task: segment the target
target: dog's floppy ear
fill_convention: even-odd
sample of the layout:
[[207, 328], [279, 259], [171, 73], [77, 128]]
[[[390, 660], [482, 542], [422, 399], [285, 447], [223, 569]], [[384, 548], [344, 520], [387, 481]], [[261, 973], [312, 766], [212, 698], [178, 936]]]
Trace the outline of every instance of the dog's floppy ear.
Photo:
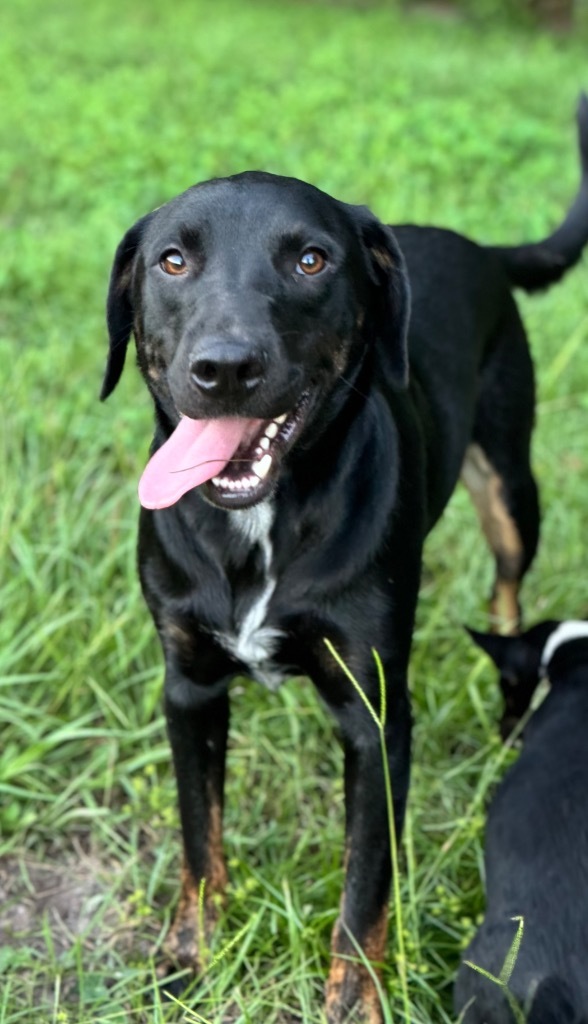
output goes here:
[[407, 337], [410, 313], [410, 290], [404, 258], [391, 228], [379, 221], [367, 207], [352, 207], [368, 264], [372, 294], [367, 319], [376, 341], [389, 382], [394, 388], [401, 389], [407, 387], [409, 371]]
[[518, 645], [524, 645], [524, 641], [521, 641], [520, 637], [516, 637], [490, 633], [483, 633], [465, 626], [465, 629], [471, 638], [492, 660], [500, 671], [510, 668]]
[[100, 395], [100, 400], [105, 400], [115, 388], [123, 371], [127, 347], [133, 325], [132, 285], [134, 258], [145, 228], [152, 214], [148, 214], [137, 222], [125, 235], [117, 248], [110, 278], [107, 302], [107, 324], [109, 336], [109, 352]]

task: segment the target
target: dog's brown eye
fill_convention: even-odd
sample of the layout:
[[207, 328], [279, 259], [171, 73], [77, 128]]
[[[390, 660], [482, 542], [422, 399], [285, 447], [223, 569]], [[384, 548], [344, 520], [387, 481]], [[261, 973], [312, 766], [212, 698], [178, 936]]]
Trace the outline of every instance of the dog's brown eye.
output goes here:
[[178, 250], [172, 249], [164, 253], [160, 260], [160, 266], [165, 272], [171, 275], [180, 275], [186, 272], [187, 266], [182, 254]]
[[315, 275], [321, 272], [326, 267], [326, 257], [320, 251], [313, 249], [307, 249], [301, 255], [296, 265], [296, 270], [299, 274], [303, 274], [309, 276]]

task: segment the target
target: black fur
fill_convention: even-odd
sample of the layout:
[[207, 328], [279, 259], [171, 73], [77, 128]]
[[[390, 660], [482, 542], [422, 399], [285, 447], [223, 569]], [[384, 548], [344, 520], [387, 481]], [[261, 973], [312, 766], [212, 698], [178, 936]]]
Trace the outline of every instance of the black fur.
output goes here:
[[540, 245], [531, 244], [510, 248], [499, 248], [495, 250], [501, 255], [511, 283], [532, 292], [540, 290], [560, 279], [569, 267], [577, 263], [581, 256], [585, 243], [582, 225], [585, 221], [588, 209], [588, 97], [584, 93], [579, 96], [577, 114], [579, 149], [582, 175], [580, 188], [575, 200], [562, 224]]
[[[586, 754], [586, 722], [588, 718], [588, 638], [572, 640], [557, 648], [547, 667], [551, 690], [525, 726], [523, 751], [498, 788], [490, 806], [486, 831], [485, 855], [487, 907], [485, 919], [463, 957], [497, 977], [501, 971], [517, 928], [511, 918], [522, 915], [524, 922], [523, 937], [508, 988], [523, 1008], [529, 1008], [528, 1024], [586, 1024], [588, 1020], [588, 897], [585, 885], [588, 868], [588, 758]], [[519, 637], [503, 637], [474, 634], [474, 639], [490, 654], [504, 677], [530, 700], [539, 680], [541, 656], [548, 637], [560, 623], [552, 621], [540, 624]], [[499, 987], [464, 963], [460, 968], [455, 989], [456, 1014], [472, 1001], [463, 1018], [465, 1024], [513, 1024], [514, 1018]]]
[[529, 707], [536, 687], [540, 656], [545, 642], [556, 624], [551, 620], [539, 624], [527, 632], [527, 644], [512, 648], [509, 659], [503, 660], [504, 638], [498, 634], [484, 634], [472, 629], [468, 629], [470, 636], [496, 663], [502, 666], [499, 682], [504, 699], [504, 710], [500, 724], [501, 737], [506, 740], [519, 724]]
[[[518, 583], [533, 557], [538, 537], [538, 505], [528, 457], [534, 405], [533, 372], [524, 331], [509, 285], [528, 267], [531, 276], [541, 244], [517, 251], [483, 248], [448, 230], [405, 226], [390, 230], [365, 209], [348, 206], [297, 180], [253, 172], [198, 185], [143, 219], [122, 240], [113, 267], [108, 304], [111, 352], [101, 396], [110, 394], [122, 371], [125, 345], [132, 322], [140, 367], [155, 403], [157, 450], [177, 424], [179, 411], [194, 419], [238, 416], [269, 420], [302, 405], [295, 418], [295, 443], [285, 444], [260, 495], [271, 503], [271, 575], [276, 583], [262, 625], [276, 631], [272, 665], [309, 675], [340, 724], [345, 751], [347, 861], [342, 916], [333, 937], [334, 964], [327, 988], [327, 1020], [339, 1024], [357, 1002], [366, 1020], [379, 1021], [376, 996], [367, 972], [338, 957], [355, 954], [348, 932], [376, 959], [382, 955], [382, 929], [391, 876], [384, 786], [378, 735], [363, 702], [325, 649], [329, 637], [376, 707], [380, 702], [372, 648], [379, 650], [388, 686], [387, 740], [397, 831], [401, 830], [409, 778], [410, 720], [407, 673], [424, 538], [441, 513], [457, 481], [467, 445], [474, 440], [502, 481], [501, 498], [520, 535], [522, 555], [511, 576]], [[233, 635], [267, 583], [267, 545], [247, 539], [247, 499], [224, 496], [208, 481], [165, 510], [141, 512], [139, 562], [142, 587], [161, 639], [166, 661], [166, 710], [178, 784], [189, 886], [216, 875], [210, 848], [214, 811], [222, 802], [230, 678], [255, 669], [218, 639]], [[563, 232], [552, 268], [541, 273], [543, 285], [577, 259], [578, 239], [588, 239], [588, 208], [582, 199], [575, 207], [580, 223]], [[174, 935], [176, 959], [199, 966], [193, 930], [182, 917]], [[297, 273], [297, 260], [310, 246], [326, 256], [326, 269], [312, 278]], [[182, 251], [188, 270], [176, 279], [163, 272], [161, 259], [170, 248]], [[215, 376], [215, 391], [195, 382], [195, 373]], [[496, 550], [499, 576], [506, 571]]]

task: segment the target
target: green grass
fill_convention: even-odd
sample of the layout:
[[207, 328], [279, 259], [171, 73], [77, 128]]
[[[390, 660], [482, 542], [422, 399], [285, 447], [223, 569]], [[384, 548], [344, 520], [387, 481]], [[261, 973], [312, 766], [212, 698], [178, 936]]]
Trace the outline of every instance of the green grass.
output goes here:
[[[113, 248], [135, 218], [200, 179], [253, 167], [299, 176], [348, 201], [368, 203], [385, 220], [435, 221], [490, 242], [538, 238], [556, 224], [575, 188], [577, 172], [572, 112], [585, 72], [586, 41], [490, 26], [481, 34], [465, 22], [420, 11], [403, 17], [384, 3], [373, 8], [286, 0], [281, 3], [178, 0], [173, 4], [17, 0], [4, 11], [0, 45], [3, 256], [0, 262], [0, 350], [3, 403], [0, 526], [0, 829], [0, 926], [15, 892], [31, 905], [35, 866], [54, 867], [53, 883], [87, 895], [81, 933], [48, 902], [27, 937], [5, 937], [0, 952], [0, 1022], [161, 1022], [182, 1017], [178, 1008], [159, 1005], [150, 954], [166, 928], [176, 889], [179, 845], [175, 796], [160, 705], [162, 661], [135, 577], [136, 483], [146, 457], [151, 425], [150, 403], [132, 366], [106, 406], [96, 401], [106, 349], [103, 306]], [[243, 679], [235, 684], [226, 821], [232, 892], [197, 1008], [210, 1021], [277, 1022], [290, 1012], [309, 1024], [321, 1021], [321, 985], [341, 886], [342, 806], [341, 757], [332, 724], [307, 681], [292, 681], [273, 696]], [[480, 876], [485, 798], [510, 757], [495, 736], [499, 704], [492, 671], [461, 631], [463, 621], [483, 628], [492, 566], [465, 494], [459, 490], [428, 545], [412, 667], [416, 723], [413, 780], [403, 851], [402, 892], [411, 1022], [451, 1021], [451, 984], [458, 958], [484, 905]], [[524, 590], [526, 618], [586, 615], [588, 315], [584, 266], [549, 294], [522, 302], [538, 367], [539, 401], [534, 461], [544, 505], [543, 543]], [[392, 927], [385, 988], [395, 1020], [403, 1010]], [[237, 935], [238, 940], [215, 965], [214, 958]]]

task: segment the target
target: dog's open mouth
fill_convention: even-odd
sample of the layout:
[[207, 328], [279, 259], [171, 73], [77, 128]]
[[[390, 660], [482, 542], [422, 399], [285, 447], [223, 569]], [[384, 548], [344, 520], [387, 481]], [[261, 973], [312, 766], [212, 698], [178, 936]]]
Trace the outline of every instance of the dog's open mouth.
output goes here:
[[302, 431], [310, 394], [305, 393], [292, 411], [267, 420], [229, 418], [214, 420], [195, 420], [183, 415], [171, 437], [151, 458], [139, 482], [139, 498], [144, 508], [159, 509], [173, 505], [185, 492], [204, 484], [207, 498], [215, 504], [225, 507], [243, 508], [256, 503], [268, 494], [277, 476], [282, 459]]

